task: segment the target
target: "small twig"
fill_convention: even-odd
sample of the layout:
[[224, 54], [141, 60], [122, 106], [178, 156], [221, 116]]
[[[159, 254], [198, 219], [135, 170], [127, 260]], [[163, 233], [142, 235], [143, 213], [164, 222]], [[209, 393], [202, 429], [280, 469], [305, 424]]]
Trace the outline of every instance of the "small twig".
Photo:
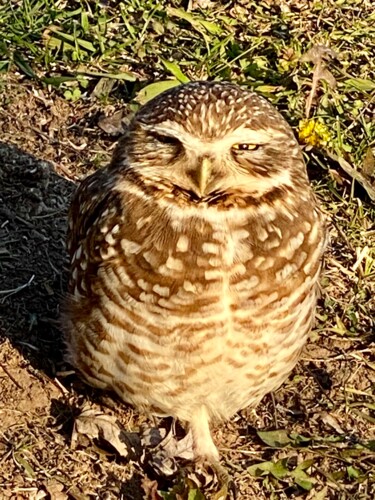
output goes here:
[[4, 366], [3, 363], [0, 363], [0, 366], [2, 369], [7, 375], [10, 379], [19, 389], [23, 390], [23, 388]]
[[342, 389], [346, 392], [347, 392], [358, 395], [362, 395], [370, 398], [375, 399], [375, 395], [372, 394], [364, 391], [358, 390], [354, 388], [350, 387], [345, 387]]
[[352, 167], [345, 159], [334, 154], [324, 149], [324, 152], [329, 158], [338, 163], [343, 170], [355, 180], [364, 188], [371, 199], [375, 202], [375, 189], [367, 179], [359, 172]]
[[64, 174], [64, 179], [68, 180], [70, 182], [75, 182], [77, 179], [77, 175], [72, 173], [69, 169], [69, 168], [60, 163], [58, 164], [55, 163], [54, 166], [56, 173], [60, 173], [57, 171], [61, 171], [62, 174]]
[[[256, 455], [260, 457], [261, 456], [261, 452], [259, 451], [254, 451], [246, 449], [247, 450], [240, 448], [236, 448], [235, 451], [244, 455], [247, 456], [254, 456]], [[233, 452], [234, 450], [231, 448], [220, 446], [220, 451], [227, 452]]]
[[52, 380], [54, 384], [62, 393], [65, 396], [69, 394], [69, 392], [57, 378], [56, 377], [53, 379]]
[[40, 351], [40, 349], [34, 345], [26, 342], [21, 342], [21, 341], [17, 343], [20, 345], [25, 346], [30, 349], [35, 351], [38, 352]]
[[17, 215], [16, 214], [15, 219], [16, 221], [20, 222], [30, 229], [33, 230], [35, 230], [36, 229], [34, 225], [28, 221], [27, 221], [19, 216]]
[[366, 364], [371, 368], [375, 370], [375, 365], [368, 364], [368, 362], [361, 356], [358, 354], [372, 354], [372, 349], [366, 348], [365, 349], [359, 350], [352, 352], [343, 354], [339, 354], [334, 356], [328, 356], [325, 358], [301, 357], [300, 360], [307, 362], [326, 362], [337, 361], [341, 360], [348, 361], [348, 357], [351, 357]]
[[321, 59], [319, 59], [316, 63], [314, 68], [311, 89], [308, 96], [306, 100], [305, 111], [306, 118], [309, 118], [313, 100], [314, 99], [317, 92], [318, 87], [320, 79], [320, 75], [322, 67], [322, 63], [323, 64]]
[[28, 282], [14, 289], [4, 290], [0, 290], [0, 295], [4, 295], [3, 299], [2, 297], [2, 302], [7, 298], [10, 296], [15, 294], [21, 291], [26, 288], [31, 284], [35, 277], [35, 275], [32, 275]]
[[307, 98], [305, 108], [305, 115], [307, 119], [310, 117], [310, 113], [313, 101], [318, 91], [320, 81], [325, 80], [332, 89], [336, 86], [336, 81], [331, 72], [327, 69], [326, 62], [334, 58], [338, 58], [338, 55], [333, 50], [326, 46], [322, 45], [313, 45], [300, 59], [301, 62], [311, 62], [314, 64], [312, 81], [311, 85], [311, 89]]
[[58, 275], [60, 272], [52, 263], [49, 256], [49, 251], [48, 253], [47, 248], [44, 248], [45, 254], [46, 254], [46, 258], [52, 270]]
[[273, 405], [273, 415], [275, 428], [278, 429], [278, 423], [277, 410], [276, 403], [275, 399], [274, 394], [275, 393], [271, 392], [271, 397]]

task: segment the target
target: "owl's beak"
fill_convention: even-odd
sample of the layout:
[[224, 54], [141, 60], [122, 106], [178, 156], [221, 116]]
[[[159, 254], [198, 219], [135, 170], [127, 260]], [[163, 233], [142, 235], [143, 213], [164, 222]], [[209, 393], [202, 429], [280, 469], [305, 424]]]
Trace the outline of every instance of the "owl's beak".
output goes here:
[[212, 168], [212, 163], [210, 159], [206, 157], [204, 157], [201, 162], [197, 169], [197, 177], [199, 190], [201, 195], [205, 194], [205, 192], [208, 182], [209, 181]]

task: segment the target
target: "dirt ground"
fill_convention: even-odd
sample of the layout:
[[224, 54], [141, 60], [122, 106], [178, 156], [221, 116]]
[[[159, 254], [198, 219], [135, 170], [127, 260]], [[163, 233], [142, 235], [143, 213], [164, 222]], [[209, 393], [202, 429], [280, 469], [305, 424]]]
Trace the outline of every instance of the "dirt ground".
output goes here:
[[[75, 420], [87, 408], [115, 417], [126, 432], [138, 432], [147, 422], [130, 408], [84, 385], [63, 360], [63, 345], [58, 326], [59, 306], [66, 284], [66, 264], [65, 239], [67, 208], [77, 180], [108, 160], [116, 140], [99, 126], [104, 115], [111, 116], [121, 105], [70, 103], [56, 95], [9, 78], [0, 97], [0, 243], [0, 498], [29, 499], [161, 499], [154, 490], [155, 471], [136, 458], [124, 457], [103, 441], [82, 436], [72, 442], [72, 432]], [[327, 172], [314, 172], [317, 193], [329, 219], [331, 242], [327, 257], [316, 327], [297, 367], [280, 390], [264, 399], [256, 411], [247, 410], [214, 431], [226, 467], [236, 482], [240, 499], [292, 498], [321, 499], [375, 499], [375, 458], [374, 405], [375, 359], [374, 344], [375, 290], [374, 279], [362, 279], [363, 265], [358, 249], [375, 245], [375, 222], [363, 214], [357, 233], [350, 230], [352, 218], [359, 215], [349, 202], [333, 200], [323, 178]], [[285, 465], [288, 471], [278, 478], [271, 474], [255, 477], [250, 474], [249, 466], [271, 460]], [[256, 432], [283, 429], [290, 438], [286, 447], [269, 446]], [[294, 470], [305, 462], [303, 478], [312, 484], [304, 486]], [[158, 478], [159, 487], [165, 489], [172, 482]], [[363, 192], [359, 209], [368, 203]]]

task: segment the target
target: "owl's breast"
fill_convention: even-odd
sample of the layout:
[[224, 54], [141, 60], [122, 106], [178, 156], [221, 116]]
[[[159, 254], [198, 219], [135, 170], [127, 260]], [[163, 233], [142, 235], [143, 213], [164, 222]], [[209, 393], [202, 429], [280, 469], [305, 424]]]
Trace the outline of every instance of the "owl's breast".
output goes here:
[[[87, 283], [77, 285], [79, 293], [88, 289], [87, 299], [82, 297], [80, 311], [90, 310], [89, 322], [77, 322], [75, 328], [90, 331], [82, 340], [83, 344], [76, 350], [85, 362], [85, 351], [95, 358], [95, 366], [101, 366], [100, 373], [95, 371], [91, 381], [108, 384], [126, 400], [137, 406], [187, 419], [192, 406], [206, 402], [213, 414], [220, 407], [220, 418], [225, 418], [279, 385], [296, 362], [309, 330], [316, 298], [316, 284], [323, 244], [320, 219], [314, 216], [293, 222], [272, 216], [267, 219], [248, 217], [246, 212], [238, 212], [229, 217], [216, 217], [210, 212], [206, 217], [192, 213], [183, 218], [157, 217], [139, 218], [113, 232], [110, 226], [106, 227], [102, 237], [110, 246], [104, 249], [96, 269], [84, 275]], [[221, 380], [223, 390], [216, 390], [215, 380]], [[207, 397], [214, 386], [214, 393]]]
[[212, 213], [203, 213], [198, 212], [181, 216], [152, 219], [151, 224], [140, 220], [137, 224], [138, 234], [134, 230], [132, 239], [122, 238], [120, 245], [119, 265], [121, 264], [122, 282], [125, 286], [124, 294], [133, 299], [138, 306], [169, 320], [174, 314], [182, 316], [186, 314], [196, 318], [212, 315], [226, 316], [228, 321], [232, 321], [239, 310], [244, 309], [254, 316], [258, 314], [264, 317], [264, 312], [282, 305], [285, 298], [308, 289], [315, 280], [318, 272], [323, 245], [320, 219], [313, 213], [310, 218], [300, 219], [297, 215], [294, 221], [274, 215], [264, 218], [249, 217], [245, 210], [215, 218]]

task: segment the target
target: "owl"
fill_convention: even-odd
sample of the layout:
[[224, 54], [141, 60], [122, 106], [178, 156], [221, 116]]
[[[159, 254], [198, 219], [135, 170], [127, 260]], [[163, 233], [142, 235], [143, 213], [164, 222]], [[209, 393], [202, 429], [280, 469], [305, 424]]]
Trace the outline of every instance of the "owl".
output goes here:
[[325, 244], [325, 224], [309, 183], [301, 151], [288, 124], [269, 102], [255, 93], [231, 83], [192, 82], [166, 91], [147, 103], [138, 111], [118, 145], [110, 165], [85, 179], [77, 190], [70, 209], [68, 243], [70, 258], [69, 296], [66, 301], [63, 320], [70, 360], [90, 385], [114, 391], [127, 403], [144, 413], [172, 417], [182, 422], [192, 433], [195, 456], [219, 468], [219, 455], [210, 432], [211, 425], [226, 420], [245, 407], [257, 404], [265, 394], [278, 388], [296, 364], [313, 322], [322, 256]]

